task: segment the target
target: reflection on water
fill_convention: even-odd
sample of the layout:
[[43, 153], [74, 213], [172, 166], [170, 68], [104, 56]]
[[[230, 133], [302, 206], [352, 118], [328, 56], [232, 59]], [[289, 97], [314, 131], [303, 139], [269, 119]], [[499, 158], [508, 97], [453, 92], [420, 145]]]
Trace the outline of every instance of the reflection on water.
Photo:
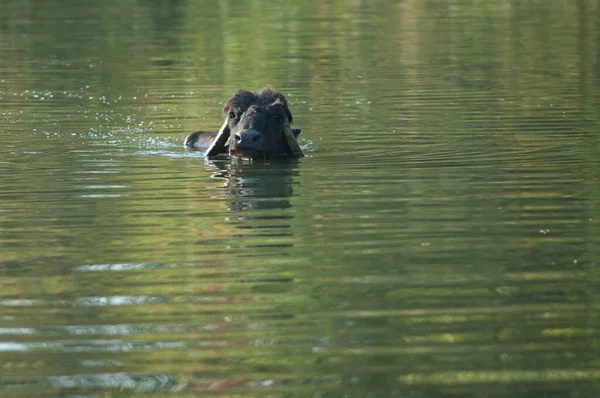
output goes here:
[[291, 207], [289, 199], [293, 194], [293, 176], [297, 177], [299, 173], [299, 159], [280, 160], [269, 162], [254, 162], [244, 159], [229, 159], [225, 162], [211, 162], [208, 169], [214, 171], [212, 178], [222, 179], [224, 183], [222, 187], [224, 191], [224, 197], [231, 200], [228, 204], [228, 209], [232, 211], [263, 210], [285, 209]]
[[[2, 4], [0, 14], [0, 393], [1, 397], [245, 396], [506, 397], [594, 397], [599, 395], [597, 268], [600, 212], [598, 124], [599, 5], [598, 1], [492, 2], [451, 1], [265, 2], [110, 2], [88, 4], [54, 0]], [[235, 90], [265, 87], [279, 88], [288, 98], [307, 158], [266, 162], [226, 158], [205, 159], [201, 152], [183, 149], [183, 139], [191, 130], [219, 128], [222, 104]]]

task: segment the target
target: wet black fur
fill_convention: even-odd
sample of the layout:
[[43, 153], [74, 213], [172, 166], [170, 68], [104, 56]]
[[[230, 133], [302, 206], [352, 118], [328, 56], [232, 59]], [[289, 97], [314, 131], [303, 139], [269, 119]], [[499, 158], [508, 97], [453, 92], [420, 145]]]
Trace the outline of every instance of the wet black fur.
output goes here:
[[[293, 119], [284, 95], [275, 90], [266, 88], [252, 92], [245, 90], [241, 90], [234, 94], [224, 105], [222, 111], [222, 117], [226, 121], [221, 131], [227, 126], [228, 137], [223, 136], [224, 141], [219, 137], [219, 144], [210, 144], [220, 135], [217, 133], [198, 131], [187, 136], [184, 146], [192, 148], [199, 148], [211, 146], [216, 151], [208, 150], [214, 154], [226, 152], [238, 155], [239, 151], [232, 137], [241, 129], [252, 128], [253, 120], [264, 120], [265, 115], [268, 119], [277, 120], [275, 125], [285, 118], [290, 125]], [[263, 147], [264, 154], [259, 156], [270, 157], [290, 156], [293, 152], [286, 145], [282, 144], [287, 149], [279, 150]], [[294, 137], [298, 136], [302, 130], [293, 128], [292, 132]], [[269, 141], [271, 146], [276, 145], [278, 141]], [[271, 134], [263, 137], [273, 137]], [[263, 115], [256, 115], [257, 111]], [[272, 127], [269, 123], [268, 130]], [[282, 135], [281, 139], [286, 142]], [[302, 156], [301, 150], [299, 156]]]
[[254, 92], [243, 90], [238, 91], [223, 107], [222, 114], [224, 120], [232, 110], [238, 114], [238, 115], [246, 112], [250, 106], [254, 105], [261, 107], [267, 106], [273, 104], [278, 100], [284, 108], [284, 112], [290, 124], [292, 123], [292, 115], [288, 107], [286, 97], [279, 92], [268, 88], [265, 88]]

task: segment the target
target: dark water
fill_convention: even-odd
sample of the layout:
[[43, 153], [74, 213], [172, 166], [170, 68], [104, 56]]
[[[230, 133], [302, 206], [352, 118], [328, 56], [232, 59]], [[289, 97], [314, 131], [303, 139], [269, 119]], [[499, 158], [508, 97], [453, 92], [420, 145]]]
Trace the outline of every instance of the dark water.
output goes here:
[[[0, 393], [2, 397], [266, 396], [361, 397], [593, 397], [600, 395], [600, 135], [600, 5], [598, 1], [219, 1], [38, 1], [0, 1]], [[226, 159], [210, 160], [181, 146], [186, 134], [197, 129], [219, 129], [221, 106], [235, 90], [265, 87], [276, 87], [288, 97], [307, 157], [296, 161], [253, 162]]]

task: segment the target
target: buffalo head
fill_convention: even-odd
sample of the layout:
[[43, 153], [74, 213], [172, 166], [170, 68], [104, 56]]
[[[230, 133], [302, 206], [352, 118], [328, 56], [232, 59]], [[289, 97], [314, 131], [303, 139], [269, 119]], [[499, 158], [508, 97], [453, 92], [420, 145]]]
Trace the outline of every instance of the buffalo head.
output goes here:
[[248, 158], [302, 157], [303, 155], [295, 137], [300, 133], [300, 129], [291, 129], [292, 116], [287, 104], [285, 96], [277, 91], [265, 88], [254, 92], [242, 90], [233, 95], [224, 106], [222, 113], [224, 122], [218, 133], [210, 133], [198, 132], [190, 134], [186, 139], [185, 145], [189, 147], [205, 147], [210, 142], [206, 151], [206, 156], [212, 156], [222, 153]]

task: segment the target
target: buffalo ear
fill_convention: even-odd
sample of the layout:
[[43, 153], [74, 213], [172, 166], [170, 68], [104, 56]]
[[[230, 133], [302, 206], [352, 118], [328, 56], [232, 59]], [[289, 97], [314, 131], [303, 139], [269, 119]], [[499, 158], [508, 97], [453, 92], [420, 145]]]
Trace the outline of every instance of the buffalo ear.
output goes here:
[[[290, 154], [294, 157], [303, 157], [304, 155], [302, 151], [297, 142], [296, 136], [302, 131], [298, 129], [292, 129], [289, 124], [288, 120], [286, 118], [284, 125], [284, 138], [289, 149]], [[297, 130], [297, 135], [296, 133]]]
[[218, 154], [227, 152], [225, 148], [230, 136], [230, 129], [228, 124], [228, 120], [225, 121], [214, 140], [208, 148], [204, 156], [214, 156]]
[[214, 140], [217, 134], [216, 132], [195, 131], [197, 132], [190, 133], [186, 138], [184, 142], [184, 146], [190, 148], [202, 149], [206, 149]]

